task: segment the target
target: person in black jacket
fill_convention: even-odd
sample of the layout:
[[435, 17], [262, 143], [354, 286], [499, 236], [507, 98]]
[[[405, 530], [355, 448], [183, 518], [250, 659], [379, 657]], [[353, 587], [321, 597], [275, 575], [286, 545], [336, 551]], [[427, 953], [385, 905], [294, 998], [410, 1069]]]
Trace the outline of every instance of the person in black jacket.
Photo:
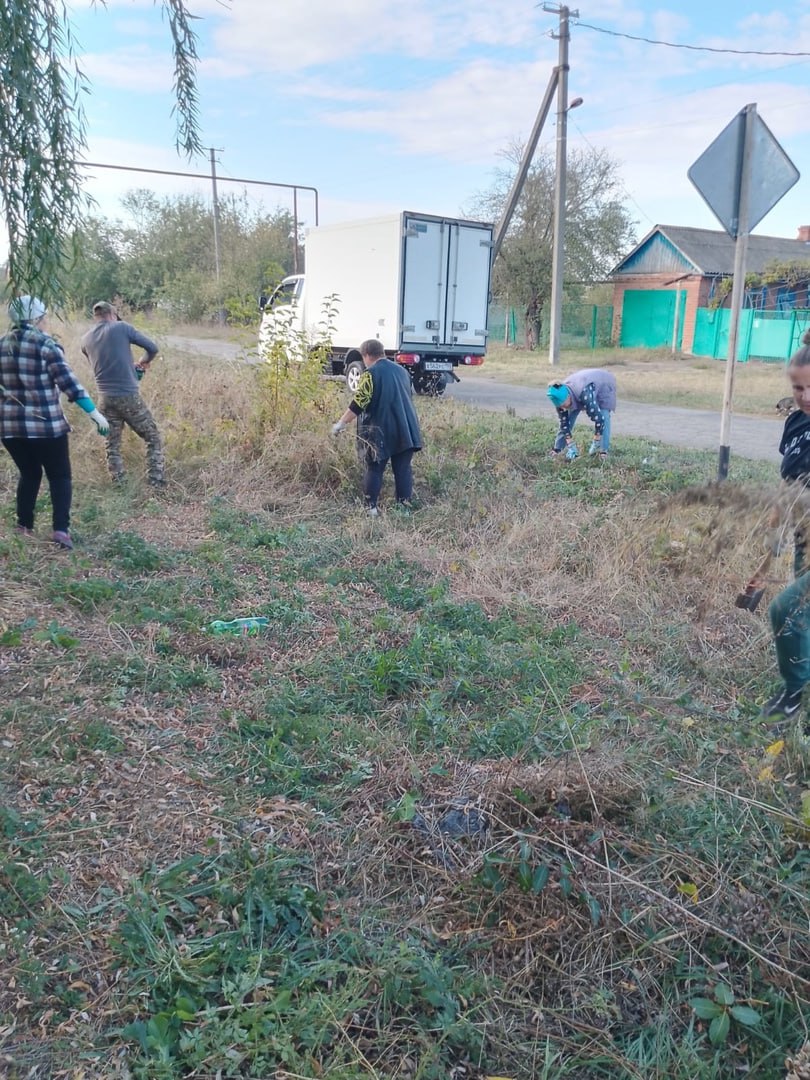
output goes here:
[[363, 488], [367, 512], [372, 516], [378, 516], [377, 505], [386, 465], [390, 461], [394, 477], [397, 504], [409, 505], [412, 495], [412, 457], [423, 446], [418, 419], [412, 403], [411, 378], [403, 367], [388, 359], [380, 340], [370, 339], [361, 343], [360, 350], [366, 369], [361, 377], [356, 394], [345, 412], [331, 429], [336, 436], [355, 420], [358, 425], [358, 436], [365, 467]]
[[[767, 718], [789, 718], [800, 710], [804, 688], [810, 680], [810, 567], [807, 563], [807, 523], [805, 510], [795, 529], [794, 581], [775, 597], [768, 610], [774, 636], [778, 667], [784, 683], [783, 688], [763, 706], [762, 715]], [[802, 338], [803, 345], [790, 360], [787, 370], [791, 385], [795, 407], [786, 420], [779, 448], [782, 458], [780, 472], [784, 481], [810, 487], [810, 330]], [[776, 529], [782, 515], [776, 509], [769, 524]], [[798, 498], [794, 502], [798, 512]]]

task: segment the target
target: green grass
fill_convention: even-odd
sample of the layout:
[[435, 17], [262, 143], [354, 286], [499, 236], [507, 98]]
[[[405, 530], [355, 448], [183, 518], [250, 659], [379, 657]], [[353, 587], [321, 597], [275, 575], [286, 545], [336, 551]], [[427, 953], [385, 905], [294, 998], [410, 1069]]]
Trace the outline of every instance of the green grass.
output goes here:
[[[756, 724], [757, 702], [775, 679], [765, 623], [733, 609], [732, 598], [750, 561], [756, 514], [706, 489], [702, 503], [689, 493], [714, 473], [714, 456], [662, 448], [652, 463], [632, 440], [619, 440], [609, 467], [587, 460], [563, 467], [547, 459], [550, 424], [468, 414], [444, 402], [423, 402], [428, 447], [416, 465], [420, 511], [368, 521], [343, 494], [357, 484], [352, 447], [339, 445], [323, 467], [324, 488], [306, 488], [285, 458], [267, 460], [229, 495], [208, 477], [205, 490], [145, 503], [137, 489], [77, 488], [82, 543], [74, 554], [56, 557], [43, 545], [1, 539], [0, 649], [3, 782], [0, 815], [0, 952], [8, 977], [0, 993], [3, 1062], [9, 1076], [111, 1075], [123, 1053], [133, 1078], [234, 1077], [542, 1077], [783, 1077], [785, 1054], [801, 1046], [810, 970], [807, 909], [806, 743], [792, 731], [777, 751]], [[750, 1027], [733, 1018], [715, 1043], [690, 1001], [716, 998], [721, 981]], [[271, 619], [267, 632], [247, 637], [211, 634], [212, 619], [261, 614]], [[769, 467], [740, 461], [734, 479], [749, 492], [770, 479]], [[290, 484], [275, 495], [251, 477]]]

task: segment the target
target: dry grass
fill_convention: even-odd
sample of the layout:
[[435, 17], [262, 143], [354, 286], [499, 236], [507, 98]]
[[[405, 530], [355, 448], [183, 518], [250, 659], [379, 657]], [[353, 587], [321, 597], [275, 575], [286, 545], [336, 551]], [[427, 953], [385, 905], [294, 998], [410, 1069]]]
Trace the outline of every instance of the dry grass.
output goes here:
[[[635, 1077], [732, 1075], [754, 1052], [735, 1037], [718, 1074], [686, 1000], [722, 979], [767, 1014], [772, 1039], [790, 1032], [761, 1077], [774, 1078], [789, 1050], [802, 1076], [798, 1020], [779, 1028], [776, 1015], [802, 1013], [810, 977], [805, 884], [776, 874], [807, 844], [800, 797], [808, 776], [807, 745], [791, 732], [776, 754], [756, 726], [756, 703], [773, 671], [766, 619], [734, 609], [733, 599], [760, 556], [768, 510], [778, 497], [753, 477], [745, 487], [683, 487], [679, 475], [696, 464], [676, 451], [654, 472], [622, 442], [609, 470], [587, 460], [565, 470], [540, 455], [550, 432], [539, 422], [476, 416], [455, 402], [419, 401], [428, 439], [416, 465], [419, 512], [369, 520], [356, 512], [358, 472], [352, 440], [328, 437], [341, 392], [325, 386], [318, 410], [289, 409], [275, 428], [267, 421], [253, 370], [169, 353], [141, 385], [167, 439], [170, 486], [165, 501], [150, 500], [140, 484], [144, 448], [128, 440], [131, 485], [113, 493], [105, 481], [102, 442], [80, 414], [72, 444], [82, 547], [57, 563], [51, 549], [0, 539], [6, 584], [0, 594], [0, 632], [19, 627], [22, 610], [42, 629], [55, 619], [78, 643], [67, 651], [24, 630], [20, 643], [0, 650], [0, 678], [16, 692], [4, 715], [5, 805], [40, 828], [24, 861], [54, 882], [47, 900], [30, 904], [22, 942], [8, 921], [0, 933], [11, 978], [1, 997], [9, 1074], [77, 1078], [90, 1059], [89, 1075], [128, 1075], [119, 1040], [98, 1042], [126, 1020], [158, 1011], [148, 981], [135, 982], [115, 944], [133, 896], [157, 890], [155, 873], [189, 856], [226, 861], [248, 846], [262, 863], [294, 856], [328, 902], [311, 940], [326, 965], [331, 941], [348, 928], [367, 944], [387, 935], [396, 945], [369, 969], [366, 1001], [336, 1013], [331, 1032], [356, 1071], [330, 1071], [329, 1058], [275, 1076], [404, 1077]], [[482, 1033], [487, 1066], [463, 1052], [431, 1074], [404, 1015], [382, 1022], [380, 983], [414, 937], [451, 973], [467, 965], [476, 986], [462, 1012]], [[193, 946], [240, 926], [239, 887], [248, 870], [237, 873], [229, 907], [196, 892], [193, 913], [155, 891], [166, 910], [162, 982]], [[253, 613], [275, 603], [280, 624], [265, 638], [213, 638], [198, 629], [210, 617]], [[690, 1062], [632, 1058], [627, 1032], [658, 1028], [677, 1046], [692, 1037], [699, 1046]], [[62, 955], [76, 963], [69, 1002], [21, 989], [32, 957], [54, 972]], [[137, 536], [162, 557], [155, 568], [130, 571], [104, 544]], [[367, 691], [369, 675], [385, 662], [416, 687]], [[101, 581], [116, 585], [115, 597], [77, 607], [71, 597]], [[0, 465], [0, 498], [9, 505], [14, 474]], [[432, 1013], [426, 1041], [440, 1048], [445, 1037]], [[416, 671], [419, 640], [437, 668]], [[149, 689], [173, 667], [184, 682]], [[229, 1010], [215, 994], [209, 1029]], [[505, 751], [498, 742], [523, 723], [525, 732]], [[183, 584], [171, 618], [160, 602]], [[184, 928], [177, 951], [171, 952], [173, 918]], [[557, 1063], [543, 1073], [543, 1048], [552, 1046]], [[350, 978], [342, 969], [331, 982], [334, 992]], [[284, 629], [283, 614], [306, 616]], [[499, 658], [499, 633], [512, 651]]]

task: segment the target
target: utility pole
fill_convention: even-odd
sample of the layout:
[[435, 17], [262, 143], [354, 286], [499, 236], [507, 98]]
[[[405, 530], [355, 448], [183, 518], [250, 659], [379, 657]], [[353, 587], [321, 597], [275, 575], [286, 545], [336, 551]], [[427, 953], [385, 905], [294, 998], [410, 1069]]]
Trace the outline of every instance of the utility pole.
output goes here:
[[213, 219], [213, 231], [215, 274], [217, 286], [217, 320], [220, 324], [223, 320], [222, 305], [222, 298], [220, 294], [221, 275], [220, 258], [220, 224], [216, 169], [215, 148], [209, 147], [212, 191]]
[[567, 114], [570, 107], [568, 102], [569, 44], [569, 17], [579, 18], [579, 11], [570, 11], [568, 6], [543, 3], [543, 11], [559, 14], [559, 49], [557, 91], [557, 122], [552, 267], [549, 337], [549, 363], [553, 366], [559, 364], [565, 241], [565, 216], [567, 149]]
[[522, 158], [505, 203], [501, 217], [494, 230], [491, 260], [493, 265], [500, 251], [519, 199], [523, 191], [536, 148], [551, 106], [555, 90], [558, 86], [559, 70], [556, 66], [552, 72], [529, 139], [524, 148]]

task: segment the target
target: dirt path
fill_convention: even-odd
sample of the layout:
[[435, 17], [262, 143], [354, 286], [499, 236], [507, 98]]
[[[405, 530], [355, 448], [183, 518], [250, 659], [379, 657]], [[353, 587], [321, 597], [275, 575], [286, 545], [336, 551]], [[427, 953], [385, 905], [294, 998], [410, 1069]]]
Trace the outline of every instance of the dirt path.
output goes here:
[[[717, 412], [620, 401], [613, 422], [613, 433], [648, 439], [652, 445], [659, 442], [691, 449], [718, 450], [721, 415]], [[542, 417], [552, 420], [556, 417], [543, 388], [521, 387], [464, 374], [461, 382], [451, 384], [446, 391], [447, 396], [485, 410], [499, 412], [511, 408], [520, 417]], [[778, 446], [783, 422], [779, 418], [769, 419], [739, 415], [732, 419], [732, 454], [755, 460], [779, 462]], [[223, 340], [168, 336], [163, 339], [166, 344], [185, 352], [209, 355], [221, 360], [232, 360], [244, 355], [242, 348], [237, 344]]]

